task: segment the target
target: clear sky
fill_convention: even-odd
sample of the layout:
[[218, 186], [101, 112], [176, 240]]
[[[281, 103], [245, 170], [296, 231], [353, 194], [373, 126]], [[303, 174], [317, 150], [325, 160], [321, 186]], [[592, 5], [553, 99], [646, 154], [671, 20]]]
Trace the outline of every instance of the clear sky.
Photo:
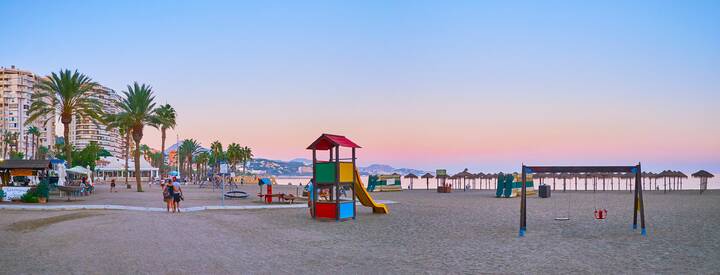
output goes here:
[[[489, 171], [516, 168], [521, 164], [626, 164], [641, 161], [651, 169], [670, 168], [720, 170], [720, 1], [263, 1], [4, 1], [0, 1], [0, 64], [44, 74], [63, 68], [77, 69], [118, 92], [134, 80], [152, 85], [160, 102], [173, 104], [179, 112], [179, 136], [196, 138], [206, 146], [216, 138], [225, 144], [235, 142], [252, 147], [256, 156], [283, 160], [311, 155], [304, 148], [323, 132], [346, 135], [364, 147], [358, 155], [362, 164], [379, 163], [428, 169], [443, 168]], [[149, 128], [144, 143], [159, 147], [159, 133]]]

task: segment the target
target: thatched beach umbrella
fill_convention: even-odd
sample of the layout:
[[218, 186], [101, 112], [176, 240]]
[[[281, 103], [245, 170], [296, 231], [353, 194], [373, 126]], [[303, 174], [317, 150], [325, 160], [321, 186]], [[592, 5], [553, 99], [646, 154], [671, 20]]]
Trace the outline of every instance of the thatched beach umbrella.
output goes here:
[[656, 176], [663, 178], [663, 189], [664, 193], [667, 192], [668, 182], [668, 178], [673, 176], [673, 175], [672, 171], [668, 170], [665, 170], [663, 171]]
[[683, 179], [687, 179], [688, 177], [687, 175], [682, 172], [679, 172], [680, 180], [680, 190], [684, 189], [683, 188]]
[[712, 178], [715, 176], [714, 175], [704, 170], [701, 170], [697, 172], [690, 175], [694, 178], [700, 178], [700, 193], [704, 192], [707, 188], [707, 184], [708, 178]]
[[462, 172], [458, 173], [453, 176], [454, 177], [457, 179], [458, 179], [458, 183], [462, 185], [462, 189], [466, 191], [465, 185], [466, 186], [467, 179], [472, 179], [476, 176], [475, 175], [469, 172], [467, 168], [465, 168]]
[[410, 189], [413, 189], [413, 179], [417, 179], [419, 177], [412, 173], [410, 173], [406, 175], [405, 174], [404, 178], [409, 179], [410, 179]]
[[421, 178], [426, 179], [427, 190], [429, 190], [429, 179], [434, 178], [433, 174], [427, 173], [422, 176], [421, 177]]

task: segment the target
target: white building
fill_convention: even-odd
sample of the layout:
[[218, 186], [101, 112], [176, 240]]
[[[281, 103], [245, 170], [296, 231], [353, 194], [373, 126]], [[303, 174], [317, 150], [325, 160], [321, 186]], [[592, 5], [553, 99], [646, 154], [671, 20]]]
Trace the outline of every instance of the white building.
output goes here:
[[[120, 183], [120, 180], [124, 180], [125, 174], [125, 159], [114, 157], [102, 157], [97, 162], [96, 171], [96, 181], [98, 178], [105, 181], [109, 181], [115, 178], [116, 183]], [[159, 173], [159, 169], [151, 166], [149, 162], [143, 158], [140, 158], [140, 170], [142, 181], [148, 181], [152, 179], [158, 178]], [[135, 167], [134, 162], [132, 159], [128, 161], [128, 175], [133, 182], [135, 175]]]
[[[116, 157], [124, 157], [124, 145], [125, 139], [122, 137], [117, 129], [107, 130], [104, 125], [90, 118], [79, 119], [78, 117], [75, 117], [70, 125], [70, 142], [78, 149], [84, 148], [93, 141]], [[102, 86], [98, 86], [90, 92], [90, 97], [99, 101], [105, 113], [114, 114], [119, 112], [117, 104], [120, 100], [120, 96], [112, 89]]]
[[28, 118], [28, 113], [31, 103], [32, 94], [37, 90], [36, 84], [42, 78], [32, 73], [16, 69], [14, 65], [9, 68], [0, 67], [0, 134], [5, 132], [18, 133], [18, 151], [23, 153], [27, 152], [26, 156], [32, 156], [34, 146], [32, 137], [28, 136], [26, 138], [27, 129], [32, 126], [37, 127], [41, 133], [39, 140], [39, 145], [45, 146], [51, 149], [55, 142], [55, 115], [50, 116], [38, 119], [30, 125], [25, 125]]

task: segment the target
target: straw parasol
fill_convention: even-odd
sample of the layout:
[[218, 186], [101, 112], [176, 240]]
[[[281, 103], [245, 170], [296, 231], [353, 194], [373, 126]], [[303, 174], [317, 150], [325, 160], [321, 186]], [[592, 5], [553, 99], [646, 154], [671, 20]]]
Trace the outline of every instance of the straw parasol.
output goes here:
[[700, 189], [701, 195], [707, 188], [707, 182], [708, 178], [712, 178], [715, 176], [714, 175], [704, 170], [701, 170], [697, 172], [690, 175], [694, 178], [700, 178]]
[[426, 179], [427, 189], [428, 191], [429, 189], [429, 179], [434, 178], [433, 174], [427, 173], [423, 175], [422, 174], [421, 178]]
[[453, 176], [454, 177], [460, 181], [458, 182], [462, 184], [462, 186], [461, 186], [463, 190], [466, 190], [465, 186], [467, 179], [476, 177], [475, 176], [475, 175], [469, 172], [467, 168], [465, 168], [462, 172], [458, 173]]
[[410, 189], [413, 189], [413, 179], [417, 179], [418, 177], [418, 176], [412, 173], [410, 173], [406, 175], [405, 174], [404, 178], [409, 179], [410, 179]]

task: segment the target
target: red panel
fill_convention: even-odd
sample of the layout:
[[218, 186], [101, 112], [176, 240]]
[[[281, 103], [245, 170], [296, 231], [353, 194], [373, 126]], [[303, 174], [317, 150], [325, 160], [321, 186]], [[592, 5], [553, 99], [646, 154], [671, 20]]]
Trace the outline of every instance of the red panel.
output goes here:
[[323, 218], [330, 218], [334, 219], [337, 217], [336, 212], [337, 214], [337, 209], [335, 204], [333, 203], [317, 203], [316, 206], [316, 217]]
[[347, 147], [352, 148], [361, 148], [360, 146], [354, 143], [354, 142], [343, 136], [327, 134], [322, 134], [317, 140], [310, 145], [307, 149], [325, 150], [329, 150], [331, 148], [335, 146]]

